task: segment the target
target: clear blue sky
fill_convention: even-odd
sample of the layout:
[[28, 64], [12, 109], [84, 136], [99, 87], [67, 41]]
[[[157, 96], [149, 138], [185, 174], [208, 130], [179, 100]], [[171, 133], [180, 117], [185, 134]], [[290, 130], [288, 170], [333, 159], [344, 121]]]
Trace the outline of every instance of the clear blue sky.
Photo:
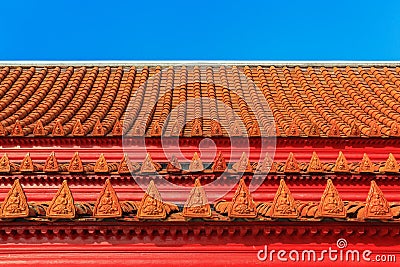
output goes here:
[[400, 1], [354, 1], [330, 1], [326, 0], [314, 1], [228, 1], [157, 1], [153, 0], [129, 1], [84, 1], [70, 1], [54, 0], [52, 1], [2, 1], [0, 20], [0, 60], [176, 60], [182, 59], [247, 60], [400, 60]]

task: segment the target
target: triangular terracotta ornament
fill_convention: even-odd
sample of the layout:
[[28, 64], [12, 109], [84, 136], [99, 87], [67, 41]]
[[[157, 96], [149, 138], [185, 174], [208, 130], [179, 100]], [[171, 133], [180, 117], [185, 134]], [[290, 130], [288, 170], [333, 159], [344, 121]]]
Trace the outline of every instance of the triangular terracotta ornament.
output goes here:
[[225, 160], [221, 152], [219, 152], [212, 166], [212, 171], [215, 172], [223, 172], [227, 169], [227, 165]]
[[232, 166], [232, 170], [236, 171], [237, 172], [253, 172], [253, 168], [251, 165], [247, 155], [245, 152], [243, 152], [238, 162], [234, 163]]
[[250, 129], [249, 134], [249, 135], [253, 137], [257, 137], [261, 135], [261, 134], [260, 130], [259, 125], [257, 122], [258, 121], [254, 121]]
[[276, 218], [297, 218], [298, 216], [298, 211], [295, 204], [295, 201], [289, 189], [283, 179], [280, 180], [280, 185], [277, 191], [272, 204], [270, 213], [271, 217]]
[[115, 191], [111, 184], [110, 179], [107, 179], [103, 188], [95, 204], [93, 211], [93, 216], [97, 218], [112, 218], [121, 217], [122, 215], [122, 209], [119, 200]]
[[24, 134], [23, 129], [19, 120], [17, 120], [14, 125], [11, 133], [12, 136], [24, 136]]
[[29, 207], [27, 201], [26, 196], [20, 184], [18, 179], [16, 179], [12, 187], [9, 191], [1, 207], [1, 216], [5, 218], [21, 218], [29, 216]]
[[375, 182], [376, 181], [371, 181], [371, 185], [366, 201], [365, 209], [364, 210], [364, 218], [369, 219], [392, 219], [393, 215], [389, 204], [382, 192]]
[[80, 119], [78, 119], [75, 124], [72, 132], [73, 136], [84, 136], [85, 134], [85, 132], [81, 123]]
[[9, 159], [7, 153], [4, 153], [4, 154], [0, 160], [0, 173], [9, 173], [11, 171], [11, 167]]
[[64, 180], [61, 186], [49, 205], [46, 211], [46, 216], [50, 218], [74, 218], [75, 216], [75, 211], [74, 200], [71, 192], [69, 188], [66, 180]]
[[154, 180], [151, 180], [145, 194], [144, 195], [141, 201], [137, 214], [139, 219], [165, 219], [166, 217], [166, 212], [164, 204], [161, 198], [161, 196], [158, 190], [153, 181]]
[[109, 173], [108, 164], [105, 158], [103, 153], [101, 154], [100, 154], [99, 158], [96, 162], [94, 168], [94, 172], [97, 173]]
[[300, 168], [299, 165], [292, 152], [290, 152], [287, 160], [286, 161], [284, 169], [285, 174], [286, 173], [298, 173], [300, 172]]
[[161, 136], [162, 134], [162, 129], [159, 123], [159, 121], [155, 121], [155, 122], [151, 130], [151, 136]]
[[384, 172], [395, 173], [399, 172], [399, 166], [396, 159], [395, 158], [392, 153], [390, 153], [388, 158], [384, 166], [383, 170]]
[[239, 121], [235, 120], [233, 124], [231, 125], [230, 130], [230, 135], [234, 137], [242, 136], [243, 134], [240, 126]]
[[318, 216], [323, 217], [342, 218], [346, 218], [347, 213], [342, 200], [337, 190], [334, 186], [330, 178], [329, 180], [328, 178], [327, 185], [321, 198], [320, 203], [318, 207]]
[[43, 126], [42, 122], [40, 121], [42, 120], [38, 120], [35, 125], [33, 132], [33, 135], [36, 136], [45, 136], [47, 133]]
[[143, 122], [139, 121], [133, 126], [133, 132], [134, 136], [144, 136], [145, 134], [145, 126]]
[[121, 174], [127, 174], [131, 173], [132, 169], [132, 165], [129, 159], [127, 154], [124, 154], [124, 155], [121, 160], [118, 167], [118, 173]]
[[295, 122], [293, 121], [288, 129], [287, 128], [286, 135], [289, 136], [299, 136], [299, 128]]
[[183, 216], [187, 217], [198, 218], [202, 218], [211, 217], [211, 209], [204, 189], [201, 185], [199, 179], [196, 179], [194, 188], [192, 189], [186, 202], [183, 209]]
[[373, 164], [366, 153], [364, 153], [363, 158], [360, 164], [359, 171], [361, 173], [367, 173], [374, 172], [374, 166]]
[[68, 169], [69, 172], [74, 173], [80, 173], [84, 171], [83, 165], [78, 152], [75, 152], [74, 156], [73, 157], [70, 162]]
[[357, 137], [361, 136], [361, 132], [358, 125], [355, 123], [354, 122], [351, 126], [349, 136], [352, 137]]
[[308, 167], [307, 170], [308, 173], [319, 173], [324, 171], [323, 165], [320, 160], [316, 152], [313, 152], [312, 157], [311, 159]]
[[97, 121], [94, 127], [92, 132], [92, 136], [103, 136], [105, 135], [105, 131], [100, 120], [97, 120]]
[[271, 157], [268, 152], [267, 152], [264, 159], [262, 163], [257, 166], [257, 173], [276, 173], [277, 171], [276, 164]]
[[204, 167], [202, 162], [197, 152], [195, 152], [189, 166], [189, 172], [200, 172], [204, 170]]
[[191, 132], [191, 136], [201, 136], [203, 135], [202, 124], [201, 119], [197, 118], [196, 118], [193, 123]]
[[181, 134], [181, 128], [179, 122], [176, 120], [173, 124], [172, 126], [170, 135], [173, 136], [180, 136]]
[[340, 151], [334, 167], [333, 170], [335, 172], [350, 172], [350, 168], [346, 159], [342, 151]]
[[400, 135], [400, 127], [398, 123], [396, 122], [395, 122], [391, 125], [390, 136], [393, 137], [399, 137]]
[[7, 130], [1, 122], [0, 123], [0, 136], [7, 136], [8, 135], [8, 131]]
[[317, 125], [318, 124], [313, 123], [308, 132], [308, 136], [311, 137], [319, 137], [320, 135], [320, 130]]
[[255, 203], [243, 179], [241, 179], [234, 195], [230, 206], [228, 210], [228, 216], [232, 218], [253, 218], [257, 217], [257, 212]]
[[43, 170], [45, 172], [58, 172], [59, 170], [59, 168], [57, 160], [53, 151], [47, 159], [44, 165]]
[[178, 160], [178, 158], [174, 155], [172, 155], [170, 162], [168, 162], [166, 169], [167, 172], [172, 173], [180, 172], [182, 171], [182, 167]]
[[33, 172], [34, 170], [34, 166], [32, 160], [30, 156], [30, 153], [28, 152], [22, 161], [20, 167], [20, 171], [23, 172]]
[[140, 171], [142, 173], [155, 173], [157, 171], [156, 166], [156, 165], [153, 161], [149, 153], [147, 153], [145, 158], [142, 164]]
[[331, 125], [331, 127], [328, 133], [328, 137], [340, 137], [340, 131], [338, 126], [336, 122], [334, 120]]
[[371, 137], [381, 137], [381, 130], [377, 123], [374, 121], [373, 121], [369, 130], [369, 132], [368, 136]]
[[55, 124], [53, 128], [52, 135], [54, 136], [58, 136], [60, 137], [65, 135], [65, 132], [61, 123], [59, 120], [56, 120]]
[[114, 125], [112, 132], [112, 135], [115, 136], [122, 136], [123, 134], [123, 127], [121, 122], [119, 121], [121, 120], [117, 120]]
[[211, 130], [211, 136], [220, 136], [224, 133], [222, 133], [222, 129], [220, 124], [219, 122], [215, 120], [211, 120], [211, 126], [210, 124]]

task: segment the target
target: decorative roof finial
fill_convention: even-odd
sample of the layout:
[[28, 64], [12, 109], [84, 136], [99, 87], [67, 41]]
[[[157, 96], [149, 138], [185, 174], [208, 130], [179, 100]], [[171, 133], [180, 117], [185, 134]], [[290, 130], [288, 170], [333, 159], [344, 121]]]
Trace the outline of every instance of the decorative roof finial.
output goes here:
[[69, 172], [74, 173], [79, 173], [84, 171], [83, 165], [78, 152], [75, 152], [74, 156], [73, 157], [70, 162], [68, 169]]
[[46, 216], [50, 218], [74, 218], [76, 213], [75, 209], [74, 200], [71, 192], [69, 188], [66, 180], [64, 180], [61, 186], [51, 202], [49, 206], [46, 211]]
[[24, 136], [24, 134], [22, 126], [19, 120], [17, 120], [14, 125], [11, 133], [12, 136]]
[[75, 136], [84, 136], [85, 134], [85, 132], [81, 123], [80, 119], [78, 119], [75, 124], [73, 128], [72, 135]]
[[392, 153], [390, 153], [388, 158], [383, 168], [383, 171], [386, 172], [391, 173], [395, 173], [399, 172], [399, 166], [396, 159], [395, 158]]
[[243, 179], [241, 179], [232, 200], [232, 203], [229, 208], [228, 212], [228, 216], [232, 218], [253, 218], [257, 217], [257, 211], [255, 203]]
[[320, 201], [318, 208], [318, 215], [322, 217], [345, 218], [346, 218], [346, 210], [344, 206], [344, 204], [337, 190], [334, 186], [331, 180], [332, 179], [328, 179], [326, 187]]
[[43, 125], [41, 121], [42, 120], [38, 120], [35, 125], [33, 132], [34, 136], [45, 136], [47, 133], [43, 126]]
[[316, 173], [323, 172], [324, 170], [323, 166], [316, 152], [314, 151], [307, 170], [308, 173]]
[[57, 160], [54, 152], [52, 152], [47, 159], [44, 165], [43, 170], [45, 172], [58, 172], [59, 170], [59, 168]]
[[364, 210], [364, 218], [369, 219], [392, 219], [393, 215], [389, 204], [382, 192], [375, 182], [376, 181], [371, 181], [371, 185], [366, 201], [365, 209]]
[[108, 164], [105, 158], [103, 153], [101, 154], [100, 154], [99, 158], [96, 162], [95, 166], [94, 167], [94, 172], [97, 173], [105, 173], [109, 172], [108, 165]]
[[245, 152], [243, 152], [238, 162], [237, 162], [232, 165], [232, 169], [236, 172], [253, 172], [253, 168], [251, 165], [247, 155]]
[[211, 120], [211, 136], [220, 136], [224, 133], [222, 133], [222, 129], [220, 123], [216, 120], [212, 119], [214, 120]]
[[98, 119], [93, 129], [92, 134], [94, 136], [103, 136], [105, 135], [105, 131], [100, 120], [101, 119]]
[[218, 152], [218, 154], [212, 166], [212, 171], [215, 172], [223, 172], [227, 169], [227, 165], [225, 160], [221, 152]]
[[107, 179], [103, 188], [98, 197], [93, 210], [93, 216], [99, 218], [112, 218], [121, 217], [122, 215], [122, 209], [119, 200], [115, 191], [111, 184], [110, 179]]
[[20, 167], [20, 171], [23, 172], [33, 172], [34, 170], [34, 166], [32, 160], [30, 156], [30, 153], [28, 152], [22, 161]]
[[270, 209], [270, 213], [271, 217], [276, 218], [297, 218], [299, 214], [296, 206], [295, 201], [289, 189], [283, 179], [280, 180], [280, 185], [277, 191]]
[[9, 159], [7, 153], [4, 153], [4, 154], [0, 160], [0, 173], [9, 173], [11, 171], [11, 167]]
[[202, 162], [197, 152], [195, 152], [192, 159], [190, 164], [189, 167], [189, 172], [200, 172], [204, 170], [204, 167]]
[[29, 207], [26, 198], [26, 196], [19, 182], [19, 179], [16, 179], [12, 187], [9, 191], [1, 207], [1, 216], [5, 218], [21, 218], [29, 216]]
[[374, 172], [374, 166], [373, 164], [366, 153], [364, 153], [363, 158], [360, 164], [359, 171], [361, 173], [365, 173]]
[[338, 157], [336, 161], [335, 167], [333, 169], [334, 172], [350, 172], [350, 168], [346, 159], [342, 151], [340, 151]]
[[56, 120], [55, 124], [53, 128], [52, 135], [55, 136], [60, 137], [65, 135], [65, 132], [61, 123], [60, 120]]
[[192, 129], [191, 132], [191, 136], [201, 136], [203, 135], [202, 124], [201, 120], [200, 118], [196, 118], [193, 123]]
[[112, 132], [112, 135], [115, 136], [122, 136], [123, 134], [123, 127], [121, 122], [119, 121], [121, 120], [117, 120], [114, 125]]
[[153, 180], [151, 180], [143, 197], [137, 212], [138, 218], [143, 219], [165, 219], [166, 217], [166, 210], [160, 194], [156, 186], [155, 185]]
[[207, 217], [211, 217], [211, 209], [204, 189], [201, 185], [199, 179], [195, 179], [195, 185], [192, 189], [186, 202], [183, 209], [183, 216], [188, 217], [194, 217], [194, 218], [198, 217], [203, 218]]

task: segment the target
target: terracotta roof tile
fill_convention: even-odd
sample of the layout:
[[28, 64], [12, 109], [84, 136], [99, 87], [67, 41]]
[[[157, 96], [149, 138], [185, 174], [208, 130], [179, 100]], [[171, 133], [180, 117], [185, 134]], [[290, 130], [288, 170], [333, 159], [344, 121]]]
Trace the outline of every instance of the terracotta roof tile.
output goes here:
[[[194, 136], [212, 136], [227, 135], [224, 129], [219, 128], [216, 121], [228, 126], [233, 135], [243, 135], [258, 136], [258, 130], [268, 129], [272, 119], [266, 117], [258, 118], [265, 110], [260, 101], [264, 96], [274, 120], [277, 134], [281, 136], [353, 136], [374, 137], [399, 136], [400, 110], [400, 94], [396, 91], [400, 84], [400, 69], [395, 67], [343, 66], [334, 67], [272, 66], [220, 66], [216, 68], [209, 66], [198, 66], [170, 67], [163, 69], [159, 66], [105, 67], [41, 67], [0, 67], [0, 123], [11, 133], [18, 123], [18, 137], [42, 136], [35, 128], [39, 119], [45, 129], [44, 135], [50, 137], [54, 128], [63, 127], [64, 133], [57, 137], [81, 136], [72, 134], [76, 123], [80, 119], [84, 136], [97, 135], [118, 136], [122, 133], [129, 135], [159, 136], [156, 125], [166, 125], [166, 131], [173, 135]], [[166, 119], [171, 111], [177, 107], [177, 122]], [[217, 101], [222, 103], [228, 108], [222, 111], [218, 106]], [[235, 114], [237, 114], [244, 128], [240, 130]], [[194, 104], [186, 106], [185, 102], [193, 100]], [[145, 114], [150, 114], [151, 119], [145, 121]], [[188, 117], [198, 119], [185, 123]], [[123, 126], [118, 123], [125, 119]]]

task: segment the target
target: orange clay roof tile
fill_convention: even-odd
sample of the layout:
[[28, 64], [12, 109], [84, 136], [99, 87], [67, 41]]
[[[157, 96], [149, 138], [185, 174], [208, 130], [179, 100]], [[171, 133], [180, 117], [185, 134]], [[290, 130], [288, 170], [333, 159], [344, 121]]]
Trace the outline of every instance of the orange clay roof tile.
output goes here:
[[[400, 110], [400, 94], [397, 89], [400, 85], [400, 68], [396, 66], [327, 66], [216, 66], [200, 66], [176, 67], [147, 66], [85, 67], [64, 66], [54, 67], [0, 67], [0, 124], [0, 137], [11, 133], [13, 137], [50, 136], [65, 137], [82, 136], [119, 136], [123, 134], [142, 136], [160, 136], [157, 124], [165, 126], [165, 132], [172, 135], [193, 136], [247, 135], [257, 137], [265, 131], [278, 136], [343, 137], [351, 136], [374, 137], [399, 136]], [[78, 119], [82, 125], [81, 131], [73, 133]], [[170, 112], [176, 109], [177, 117], [169, 120]], [[36, 126], [40, 121], [44, 129], [39, 131]], [[186, 118], [199, 118], [186, 124]], [[193, 101], [193, 105], [186, 105], [186, 101]], [[272, 118], [275, 125], [268, 126]], [[203, 117], [209, 113], [209, 120]], [[226, 107], [222, 112], [221, 104]], [[151, 119], [146, 119], [148, 113]]]

